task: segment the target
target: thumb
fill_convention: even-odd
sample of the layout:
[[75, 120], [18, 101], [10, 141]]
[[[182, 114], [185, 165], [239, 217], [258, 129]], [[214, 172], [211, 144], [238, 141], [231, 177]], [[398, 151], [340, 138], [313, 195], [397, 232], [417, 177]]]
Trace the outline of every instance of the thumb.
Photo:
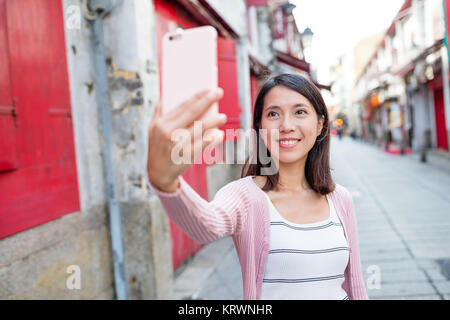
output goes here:
[[160, 99], [155, 107], [154, 114], [153, 112], [152, 122], [153, 122], [160, 117], [162, 113], [161, 102]]

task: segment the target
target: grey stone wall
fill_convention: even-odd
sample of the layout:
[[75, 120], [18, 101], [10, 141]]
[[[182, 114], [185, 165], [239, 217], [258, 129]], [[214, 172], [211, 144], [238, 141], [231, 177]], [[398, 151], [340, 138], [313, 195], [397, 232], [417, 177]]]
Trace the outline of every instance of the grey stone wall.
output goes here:
[[[105, 208], [101, 205], [83, 212], [76, 212], [36, 227], [0, 240], [0, 299], [111, 299], [113, 295], [113, 275], [108, 225]], [[67, 278], [71, 275], [66, 271], [70, 265], [77, 265], [80, 269], [81, 289], [69, 290], [66, 285]]]

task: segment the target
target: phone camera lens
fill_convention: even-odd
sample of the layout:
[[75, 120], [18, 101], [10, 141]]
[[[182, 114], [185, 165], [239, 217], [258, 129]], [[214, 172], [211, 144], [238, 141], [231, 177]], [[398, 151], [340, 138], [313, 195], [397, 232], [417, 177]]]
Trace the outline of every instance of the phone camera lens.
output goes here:
[[170, 35], [169, 40], [173, 40], [173, 36], [171, 36]]

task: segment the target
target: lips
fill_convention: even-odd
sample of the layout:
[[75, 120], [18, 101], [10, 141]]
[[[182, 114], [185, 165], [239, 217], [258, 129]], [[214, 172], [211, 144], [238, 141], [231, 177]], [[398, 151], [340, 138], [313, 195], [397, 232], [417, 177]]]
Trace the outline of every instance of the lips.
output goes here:
[[301, 140], [302, 139], [292, 139], [285, 138], [278, 140], [280, 148], [286, 148], [288, 149], [296, 147]]
[[296, 138], [282, 138], [278, 140], [279, 142], [282, 141], [297, 140], [297, 141], [302, 139]]

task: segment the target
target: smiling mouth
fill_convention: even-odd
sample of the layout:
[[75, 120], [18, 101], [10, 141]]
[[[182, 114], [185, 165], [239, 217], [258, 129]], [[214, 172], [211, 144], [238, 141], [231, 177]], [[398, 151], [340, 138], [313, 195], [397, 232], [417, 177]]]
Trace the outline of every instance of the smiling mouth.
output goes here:
[[301, 140], [302, 139], [290, 139], [288, 140], [279, 140], [278, 142], [281, 147], [286, 148], [291, 148], [296, 146]]

